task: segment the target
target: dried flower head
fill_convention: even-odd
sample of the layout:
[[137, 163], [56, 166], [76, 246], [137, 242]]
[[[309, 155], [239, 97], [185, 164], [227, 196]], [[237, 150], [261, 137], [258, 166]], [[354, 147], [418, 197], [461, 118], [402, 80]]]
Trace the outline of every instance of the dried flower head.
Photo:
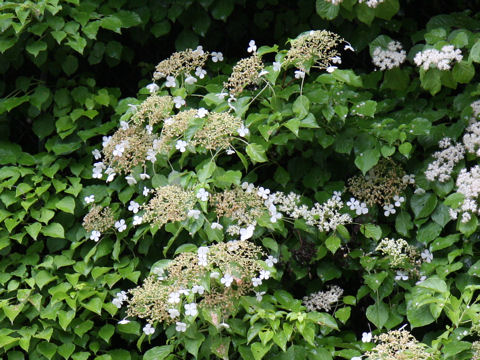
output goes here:
[[263, 64], [260, 57], [256, 52], [253, 52], [252, 56], [240, 60], [233, 68], [232, 73], [227, 82], [223, 84], [229, 91], [231, 95], [235, 97], [243, 91], [246, 86], [250, 85], [254, 85], [258, 83], [260, 78], [259, 74], [263, 68]]
[[286, 66], [293, 65], [302, 71], [306, 71], [310, 68], [327, 69], [335, 58], [339, 57], [339, 53], [336, 49], [337, 45], [344, 41], [341, 37], [335, 33], [324, 30], [316, 30], [307, 32], [290, 41], [291, 47], [288, 51], [284, 59], [283, 65]]
[[421, 263], [419, 255], [416, 248], [408, 244], [406, 240], [402, 239], [384, 238], [380, 242], [376, 248], [376, 251], [380, 251], [388, 257], [391, 268], [408, 268], [410, 264], [414, 266]]
[[472, 352], [473, 352], [471, 360], [480, 360], [480, 341], [474, 341], [472, 344]]
[[242, 125], [241, 119], [225, 112], [218, 113], [214, 112], [210, 112], [206, 118], [203, 127], [194, 134], [193, 140], [193, 144], [202, 146], [209, 150], [215, 150], [229, 148], [231, 144], [234, 135]]
[[353, 177], [348, 180], [348, 190], [359, 200], [371, 206], [375, 204], [382, 206], [394, 203], [394, 197], [399, 196], [403, 192], [407, 185], [402, 180], [405, 174], [404, 170], [392, 160], [383, 158], [364, 176], [358, 175]]
[[379, 343], [373, 349], [365, 354], [368, 359], [373, 360], [433, 360], [434, 356], [430, 353], [427, 352], [427, 345], [420, 343], [406, 330], [392, 330], [388, 332], [374, 337], [375, 341]]
[[252, 191], [254, 188], [247, 189], [243, 189], [240, 187], [234, 187], [233, 189], [225, 190], [223, 192], [215, 194], [210, 198], [210, 202], [214, 207], [218, 216], [220, 217], [225, 216], [233, 220], [236, 220], [238, 225], [248, 225], [256, 223], [257, 218], [266, 213], [267, 209], [262, 198], [258, 196], [256, 191]]
[[173, 100], [171, 96], [165, 96], [151, 95], [138, 107], [132, 118], [133, 122], [137, 125], [140, 125], [144, 123], [148, 123], [148, 125], [152, 126], [167, 118], [170, 114], [173, 108], [174, 104]]
[[157, 65], [153, 76], [154, 80], [165, 78], [168, 76], [172, 76], [175, 78], [181, 74], [189, 74], [198, 67], [202, 68], [208, 59], [209, 53], [202, 50], [197, 50], [187, 49], [183, 51], [173, 53], [169, 58], [162, 61]]
[[198, 110], [194, 109], [188, 109], [180, 112], [171, 117], [164, 120], [162, 129], [159, 140], [155, 142], [154, 150], [164, 154], [167, 153], [175, 147], [176, 142], [178, 138], [182, 137], [191, 124], [194, 119], [197, 118]]
[[259, 258], [263, 253], [261, 248], [248, 241], [231, 241], [231, 242], [215, 244], [208, 247], [199, 247], [197, 253], [190, 252], [182, 253], [173, 260], [169, 264], [164, 270], [167, 275], [160, 279], [155, 275], [148, 277], [142, 285], [130, 291], [132, 297], [128, 302], [128, 315], [147, 319], [151, 323], [158, 321], [170, 323], [199, 312], [197, 309], [207, 309], [211, 314], [212, 318], [224, 317], [229, 315], [238, 299], [253, 290], [254, 286], [252, 280], [263, 270]]
[[103, 233], [107, 230], [113, 227], [115, 220], [112, 210], [108, 207], [103, 207], [99, 205], [94, 205], [90, 210], [88, 214], [84, 217], [82, 225], [87, 232], [96, 231]]
[[168, 185], [162, 187], [156, 188], [154, 197], [145, 205], [143, 207], [145, 213], [142, 218], [144, 222], [150, 222], [156, 225], [161, 226], [169, 222], [182, 221], [187, 218], [188, 211], [192, 209], [195, 202], [195, 195], [193, 191], [185, 190], [178, 185]]
[[122, 172], [126, 174], [130, 173], [132, 169], [136, 166], [144, 164], [149, 150], [152, 146], [154, 138], [145, 128], [138, 126], [129, 126], [118, 129], [103, 149], [104, 159], [105, 157], [104, 163], [116, 172]]
[[329, 291], [320, 291], [309, 295], [304, 297], [302, 303], [306, 307], [308, 311], [330, 311], [332, 306], [333, 305], [338, 302], [343, 294], [343, 289], [335, 285], [330, 287]]

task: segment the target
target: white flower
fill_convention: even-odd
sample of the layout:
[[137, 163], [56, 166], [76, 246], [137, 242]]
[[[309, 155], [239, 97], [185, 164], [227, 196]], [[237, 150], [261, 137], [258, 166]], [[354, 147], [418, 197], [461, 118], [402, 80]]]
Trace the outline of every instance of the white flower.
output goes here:
[[207, 266], [208, 264], [208, 260], [206, 255], [198, 255], [198, 265], [201, 266]]
[[238, 129], [237, 130], [238, 134], [242, 137], [244, 137], [249, 134], [249, 129], [242, 124], [242, 126]]
[[125, 146], [123, 142], [121, 144], [117, 144], [115, 147], [115, 148], [112, 153], [114, 155], [112, 156], [120, 157], [122, 156], [125, 149]]
[[400, 42], [396, 41], [390, 41], [386, 50], [380, 47], [375, 48], [372, 55], [372, 61], [380, 70], [384, 70], [391, 69], [398, 67], [406, 60], [406, 52], [403, 48]]
[[424, 249], [421, 254], [421, 257], [425, 262], [430, 263], [433, 259], [433, 255], [428, 249]]
[[153, 130], [153, 126], [151, 125], [146, 125], [146, 126], [145, 128], [148, 134], [152, 134]]
[[264, 291], [260, 291], [262, 292], [255, 292], [256, 298], [257, 301], [260, 302], [262, 301], [263, 297], [264, 294], [265, 296], [266, 292]]
[[212, 57], [212, 61], [215, 62], [223, 61], [223, 54], [220, 52], [213, 52], [211, 53]]
[[176, 86], [176, 82], [175, 77], [171, 76], [167, 76], [166, 80], [167, 80], [165, 84], [166, 87], [174, 87]]
[[197, 253], [200, 255], [207, 255], [209, 251], [209, 248], [206, 246], [202, 246], [197, 249]]
[[355, 210], [359, 205], [360, 207], [360, 205], [359, 201], [352, 197], [349, 201], [347, 201], [346, 205], [349, 206], [350, 210]]
[[92, 151], [92, 155], [94, 156], [95, 160], [99, 160], [102, 156], [99, 150], [97, 149], [96, 149]]
[[240, 236], [241, 236], [240, 240], [246, 240], [252, 237], [254, 232], [255, 227], [252, 225], [250, 225], [246, 228], [244, 228], [240, 229]]
[[180, 293], [178, 292], [171, 292], [168, 297], [167, 302], [172, 304], [176, 304], [180, 303]]
[[112, 182], [113, 181], [115, 176], [116, 176], [116, 173], [115, 172], [111, 172], [108, 176], [106, 180], [107, 184], [108, 182]]
[[123, 325], [126, 324], [127, 324], [131, 321], [129, 320], [128, 320], [125, 318], [121, 320], [117, 323]]
[[331, 58], [332, 63], [337, 64], [341, 64], [342, 62], [342, 61], [340, 56], [335, 56]]
[[95, 240], [93, 241], [98, 242], [101, 235], [101, 233], [99, 231], [95, 230], [93, 230], [90, 236], [90, 240]]
[[426, 190], [425, 192], [425, 189], [421, 188], [417, 188], [416, 190], [415, 188], [414, 194], [418, 195], [422, 195], [425, 194]]
[[213, 222], [211, 225], [211, 229], [217, 229], [222, 230], [223, 228], [223, 226], [221, 224], [217, 222]]
[[201, 67], [197, 67], [195, 73], [195, 74], [198, 78], [203, 79], [207, 73], [206, 70], [202, 69]]
[[402, 196], [395, 195], [393, 199], [394, 199], [395, 203], [394, 205], [397, 207], [400, 207], [401, 205], [405, 200], [406, 199]]
[[393, 204], [387, 204], [383, 206], [384, 211], [384, 215], [387, 217], [392, 214], [395, 214], [396, 212], [396, 211]]
[[154, 83], [152, 83], [146, 86], [146, 87], [149, 91], [152, 94], [158, 91], [159, 90], [159, 86]]
[[271, 215], [270, 220], [272, 223], [276, 223], [277, 221], [278, 220], [282, 218], [282, 214], [277, 212], [272, 214]]
[[266, 270], [261, 270], [259, 276], [260, 279], [264, 280], [268, 280], [270, 277], [270, 273], [271, 275], [270, 271]]
[[233, 277], [228, 273], [226, 273], [220, 280], [220, 282], [226, 286], [226, 287], [230, 287], [232, 282], [233, 282]]
[[157, 154], [155, 150], [153, 149], [148, 149], [147, 154], [146, 160], [149, 161], [151, 161], [153, 164], [156, 160], [156, 156]]
[[274, 265], [274, 264], [278, 263], [278, 259], [270, 255], [265, 261], [268, 267], [273, 267]]
[[180, 316], [180, 312], [176, 309], [168, 309], [169, 314], [170, 318], [174, 319], [175, 318], [176, 318]]
[[353, 47], [349, 44], [348, 44], [344, 46], [344, 50], [346, 50], [355, 51]]
[[333, 194], [332, 199], [336, 201], [341, 201], [341, 197], [342, 193], [341, 191], [334, 191]]
[[200, 188], [196, 195], [196, 197], [202, 201], [207, 201], [209, 197], [210, 194], [203, 188]]
[[279, 62], [273, 62], [273, 69], [275, 72], [279, 72], [281, 69], [281, 63]]
[[176, 331], [181, 332], [185, 332], [187, 328], [187, 327], [186, 323], [180, 322], [176, 322]]
[[257, 75], [260, 77], [268, 74], [269, 72], [267, 70], [263, 70]]
[[137, 183], [136, 179], [132, 176], [126, 176], [125, 179], [126, 179], [129, 186], [131, 186], [135, 184], [137, 184]]
[[394, 279], [397, 281], [401, 280], [405, 281], [409, 280], [407, 279], [409, 278], [407, 273], [402, 271], [397, 271], [396, 274], [397, 274]]
[[175, 148], [181, 152], [183, 152], [182, 153], [186, 151], [186, 147], [188, 143], [186, 141], [182, 140], [178, 140], [176, 143]]
[[370, 332], [363, 332], [362, 335], [362, 341], [363, 343], [367, 343], [371, 342], [372, 338], [372, 333]]
[[136, 202], [134, 201], [130, 201], [130, 203], [128, 207], [128, 210], [133, 212], [134, 213], [138, 213], [140, 205]]
[[368, 212], [368, 208], [365, 202], [363, 202], [359, 204], [355, 209], [357, 215], [367, 214]]
[[115, 222], [114, 226], [116, 227], [119, 232], [124, 232], [122, 231], [126, 230], [127, 226], [124, 219], [120, 219], [120, 220]]
[[200, 46], [197, 46], [196, 50], [192, 51], [195, 53], [199, 55], [203, 55], [204, 53], [203, 46], [199, 45]]
[[218, 326], [219, 328], [223, 328], [227, 329], [231, 327], [226, 323], [224, 322], [220, 323]]
[[143, 332], [147, 335], [151, 335], [155, 333], [155, 329], [150, 325], [152, 324], [148, 324], [144, 327], [143, 328]]
[[152, 190], [146, 187], [144, 187], [143, 191], [143, 195], [145, 196], [149, 196], [148, 195], [150, 192]]
[[188, 211], [187, 216], [190, 218], [194, 218], [196, 221], [199, 217], [201, 212], [199, 210], [195, 209], [192, 209]]
[[270, 190], [262, 187], [260, 187], [257, 192], [257, 195], [265, 200], [268, 199], [268, 195], [270, 194]]
[[129, 129], [129, 125], [128, 123], [124, 121], [120, 121], [120, 126], [122, 130], [127, 130]]
[[326, 70], [328, 73], [332, 73], [339, 67], [334, 66], [330, 66], [329, 67], [328, 66]]
[[425, 281], [427, 277], [423, 275], [424, 276], [421, 276], [419, 280], [415, 283], [415, 285], [419, 285], [420, 284], [424, 281]]
[[231, 155], [235, 153], [235, 151], [233, 149], [229, 148], [227, 150], [226, 148], [226, 153], [227, 155]]
[[298, 79], [304, 79], [305, 77], [305, 72], [300, 70], [296, 70], [295, 73], [295, 78]]
[[136, 225], [140, 225], [142, 223], [143, 219], [141, 216], [139, 216], [135, 215], [133, 219], [133, 223], [131, 223], [135, 226]]
[[95, 201], [94, 196], [95, 195], [89, 195], [91, 196], [86, 196], [84, 199], [85, 203], [89, 204]]
[[220, 100], [224, 100], [225, 97], [228, 96], [228, 93], [226, 92], [221, 91], [223, 92], [216, 94], [216, 95]]
[[197, 305], [196, 303], [190, 303], [184, 305], [185, 309], [185, 315], [190, 316], [195, 316], [198, 314]]
[[197, 110], [197, 117], [202, 118], [204, 118], [209, 112], [208, 110], [202, 107]]
[[129, 104], [131, 103], [127, 104], [129, 108], [129, 110], [133, 113], [135, 113], [137, 111], [138, 105], [134, 104]]
[[362, 357], [360, 357], [354, 356], [356, 357], [352, 357], [351, 360], [362, 360]]
[[128, 299], [127, 295], [125, 291], [121, 291], [117, 293], [115, 298], [112, 301], [112, 302], [117, 308], [121, 308], [122, 305], [124, 301], [125, 301]]
[[259, 278], [255, 278], [257, 277], [253, 278], [252, 279], [252, 283], [254, 287], [257, 287], [261, 285], [262, 284], [262, 280]]
[[203, 286], [199, 285], [194, 285], [192, 288], [192, 293], [194, 294], [199, 293], [197, 294], [202, 295], [204, 293], [205, 289]]
[[217, 279], [220, 277], [220, 273], [216, 271], [215, 271], [210, 274], [210, 278]]
[[105, 148], [111, 140], [112, 138], [112, 136], [103, 136], [102, 139], [102, 147]]
[[141, 180], [150, 179], [150, 176], [146, 173], [142, 173], [138, 176], [140, 176]]
[[176, 96], [173, 100], [174, 104], [175, 102], [175, 106], [178, 110], [179, 109], [186, 104], [186, 101], [180, 96]]
[[250, 40], [249, 45], [248, 49], [247, 47], [247, 52], [251, 53], [252, 52], [256, 52], [257, 48], [257, 47], [254, 40]]
[[192, 85], [197, 82], [197, 78], [194, 77], [190, 75], [185, 79], [185, 83], [188, 83], [186, 84]]

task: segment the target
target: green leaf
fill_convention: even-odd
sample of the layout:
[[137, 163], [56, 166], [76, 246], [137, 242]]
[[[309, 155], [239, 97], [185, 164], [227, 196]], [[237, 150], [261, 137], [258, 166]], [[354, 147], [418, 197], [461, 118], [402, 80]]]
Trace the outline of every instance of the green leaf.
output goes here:
[[475, 69], [473, 65], [469, 62], [463, 61], [463, 60], [457, 63], [456, 63], [453, 69], [453, 77], [456, 81], [460, 83], [465, 84], [469, 83], [471, 81], [475, 74]]
[[444, 280], [438, 279], [440, 278], [434, 278], [432, 277], [420, 282], [419, 282], [417, 286], [423, 288], [424, 288], [435, 291], [441, 293], [446, 293], [448, 290], [447, 285]]
[[467, 237], [471, 236], [477, 230], [478, 226], [478, 222], [477, 215], [473, 214], [468, 222], [465, 223], [461, 221], [461, 219], [458, 220], [457, 223], [458, 230]]
[[39, 233], [42, 227], [42, 226], [40, 223], [36, 222], [25, 227], [25, 229], [30, 236], [35, 240], [36, 240]]
[[165, 345], [163, 346], [157, 346], [148, 350], [143, 356], [143, 360], [161, 360], [165, 359], [168, 355], [172, 353], [174, 346], [172, 345]]
[[480, 63], [480, 40], [477, 40], [470, 50], [469, 57], [469, 62], [472, 61], [479, 63]]
[[170, 22], [167, 20], [163, 20], [163, 21], [155, 23], [150, 29], [151, 33], [157, 38], [167, 34], [170, 32], [171, 28]]
[[109, 341], [113, 334], [114, 334], [115, 328], [114, 326], [110, 324], [106, 324], [99, 330], [98, 335], [99, 336], [106, 342], [109, 343]]
[[352, 107], [351, 113], [356, 115], [357, 114], [361, 115], [363, 117], [374, 117], [374, 115], [376, 111], [377, 106], [377, 102], [376, 102], [372, 100], [366, 100], [368, 101], [363, 101], [359, 103]]
[[52, 275], [48, 272], [46, 270], [42, 270], [40, 271], [34, 275], [34, 279], [37, 286], [41, 289], [46, 285], [56, 279], [58, 277]]
[[46, 50], [47, 48], [47, 43], [41, 40], [37, 40], [39, 41], [29, 42], [27, 45], [25, 49], [31, 54], [35, 57], [37, 57], [40, 52]]
[[347, 84], [355, 87], [359, 87], [363, 86], [362, 80], [360, 76], [356, 75], [352, 70], [344, 70], [336, 69], [331, 75], [337, 80], [347, 83]]
[[309, 112], [310, 105], [310, 101], [307, 96], [301, 95], [294, 101], [292, 109], [294, 113], [297, 117], [300, 120], [306, 117]]
[[329, 251], [333, 254], [335, 254], [335, 253], [341, 245], [341, 239], [338, 237], [334, 235], [332, 235], [328, 237], [325, 242], [325, 245]]
[[53, 31], [49, 33], [52, 35], [52, 36], [57, 42], [60, 45], [63, 40], [67, 35], [65, 31], [61, 31], [61, 30], [59, 31]]
[[42, 342], [38, 344], [36, 349], [38, 350], [40, 354], [44, 355], [47, 359], [51, 359], [55, 354], [57, 350], [57, 345], [53, 344], [55, 343], [47, 342]]
[[59, 323], [63, 330], [67, 331], [66, 330], [68, 326], [75, 317], [75, 311], [71, 310], [66, 311], [62, 310], [61, 309], [58, 313], [58, 317]]
[[58, 223], [52, 223], [40, 229], [43, 235], [55, 238], [64, 238], [64, 229], [62, 225]]
[[66, 196], [68, 197], [65, 197], [56, 203], [56, 208], [64, 212], [74, 214], [75, 206], [75, 201], [73, 197], [72, 197]]
[[355, 157], [355, 164], [362, 172], [365, 175], [367, 172], [369, 170], [378, 163], [379, 160], [381, 155], [379, 150], [377, 149], [369, 149], [359, 154]]
[[412, 196], [410, 203], [412, 209], [415, 215], [415, 219], [423, 218], [431, 214], [434, 210], [436, 206], [438, 201], [436, 195], [430, 192], [423, 194], [416, 194]]
[[387, 321], [389, 316], [389, 309], [387, 305], [383, 302], [378, 300], [375, 304], [371, 305], [367, 308], [366, 313], [367, 319], [373, 323], [377, 328], [381, 329]]
[[360, 230], [365, 237], [373, 239], [378, 241], [381, 238], [382, 232], [381, 228], [379, 226], [372, 224], [365, 224], [360, 227]]
[[72, 343], [64, 343], [64, 344], [58, 347], [57, 351], [64, 359], [68, 359], [73, 353], [75, 350], [75, 345]]
[[102, 305], [103, 304], [102, 300], [98, 297], [92, 297], [94, 298], [90, 299], [88, 303], [82, 305], [85, 307], [85, 308], [100, 315], [101, 315]]
[[422, 67], [420, 70], [420, 78], [422, 87], [426, 90], [427, 90], [433, 95], [437, 94], [440, 91], [441, 87], [441, 73], [439, 69], [433, 68], [426, 70], [425, 71]]
[[72, 55], [67, 55], [69, 56], [66, 56], [61, 65], [64, 72], [68, 75], [72, 75], [78, 68], [78, 61], [76, 57]]
[[255, 342], [250, 346], [253, 356], [255, 360], [261, 360], [266, 354], [270, 349], [272, 345], [272, 343], [270, 343], [267, 345], [263, 345], [263, 344], [259, 342]]
[[329, 2], [325, 0], [317, 0], [316, 3], [316, 11], [319, 16], [323, 18], [328, 20], [332, 20], [337, 17], [338, 14], [340, 9], [340, 5], [333, 5], [332, 2]]
[[246, 151], [247, 154], [253, 162], [264, 162], [268, 161], [268, 159], [265, 154], [265, 150], [263, 146], [259, 144], [252, 143], [248, 145], [247, 144]]

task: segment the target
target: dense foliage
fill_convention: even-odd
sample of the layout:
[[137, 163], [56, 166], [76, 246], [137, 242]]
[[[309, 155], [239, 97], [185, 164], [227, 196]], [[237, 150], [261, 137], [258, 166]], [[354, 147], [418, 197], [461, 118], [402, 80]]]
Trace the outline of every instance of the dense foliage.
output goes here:
[[420, 2], [391, 0], [300, 0], [287, 5], [280, 1], [71, 1], [45, 0], [0, 3], [0, 72], [0, 121], [2, 127], [0, 159], [0, 354], [8, 359], [264, 359], [480, 359], [480, 308], [478, 304], [480, 270], [478, 224], [480, 185], [480, 104], [476, 70], [480, 61], [480, 18], [469, 10], [471, 2]]

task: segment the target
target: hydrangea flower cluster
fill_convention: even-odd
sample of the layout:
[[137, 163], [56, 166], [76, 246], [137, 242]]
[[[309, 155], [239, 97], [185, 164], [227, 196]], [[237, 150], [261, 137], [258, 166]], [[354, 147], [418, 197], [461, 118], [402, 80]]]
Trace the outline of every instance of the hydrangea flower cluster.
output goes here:
[[102, 234], [113, 227], [115, 223], [115, 219], [112, 210], [108, 207], [103, 207], [99, 205], [93, 205], [85, 217], [84, 217], [82, 225], [87, 232], [90, 233], [89, 237], [96, 242], [98, 242]]
[[453, 45], [444, 45], [441, 50], [433, 49], [427, 49], [419, 52], [415, 55], [414, 60], [415, 64], [420, 67], [423, 67], [424, 70], [428, 70], [431, 66], [440, 70], [451, 70], [451, 62], [457, 62], [462, 61], [463, 57], [460, 49], [455, 49]]
[[391, 41], [388, 45], [387, 49], [383, 49], [380, 47], [375, 48], [372, 55], [372, 60], [375, 66], [376, 66], [382, 71], [392, 69], [398, 67], [405, 61], [406, 57], [406, 53], [402, 46], [400, 42], [396, 41]]
[[198, 248], [196, 252], [182, 253], [169, 263], [161, 272], [162, 276], [158, 276], [157, 268], [154, 273], [144, 281], [143, 285], [129, 291], [131, 298], [126, 297], [125, 293], [119, 293], [113, 301], [116, 307], [126, 301], [128, 317], [137, 317], [145, 319], [153, 326], [156, 322], [164, 322], [168, 324], [174, 324], [177, 332], [185, 332], [190, 324], [193, 323], [202, 310], [207, 317], [221, 325], [219, 319], [225, 319], [235, 307], [236, 302], [240, 296], [246, 295], [269, 278], [274, 270], [273, 266], [277, 259], [271, 256], [262, 261], [258, 258], [264, 254], [261, 248], [247, 241], [237, 240]]
[[439, 143], [439, 147], [444, 150], [436, 152], [432, 155], [436, 160], [429, 164], [425, 173], [426, 178], [431, 181], [435, 181], [437, 179], [441, 182], [445, 182], [451, 179], [451, 175], [456, 164], [463, 160], [465, 151], [464, 145], [460, 143], [453, 145], [450, 138], [444, 138]]
[[379, 4], [383, 3], [386, 0], [359, 0], [359, 3], [365, 3], [368, 7], [372, 8], [376, 8]]
[[456, 218], [459, 211], [462, 215], [461, 222], [465, 223], [471, 220], [471, 214], [476, 214], [480, 215], [480, 209], [478, 205], [480, 192], [480, 165], [476, 165], [469, 170], [463, 168], [460, 172], [456, 181], [457, 192], [463, 195], [464, 199], [459, 208], [450, 212], [452, 217]]
[[344, 290], [338, 286], [335, 285], [330, 287], [329, 291], [320, 291], [316, 292], [304, 297], [302, 303], [307, 309], [307, 311], [330, 311], [333, 305], [337, 303], [340, 299], [343, 294]]

